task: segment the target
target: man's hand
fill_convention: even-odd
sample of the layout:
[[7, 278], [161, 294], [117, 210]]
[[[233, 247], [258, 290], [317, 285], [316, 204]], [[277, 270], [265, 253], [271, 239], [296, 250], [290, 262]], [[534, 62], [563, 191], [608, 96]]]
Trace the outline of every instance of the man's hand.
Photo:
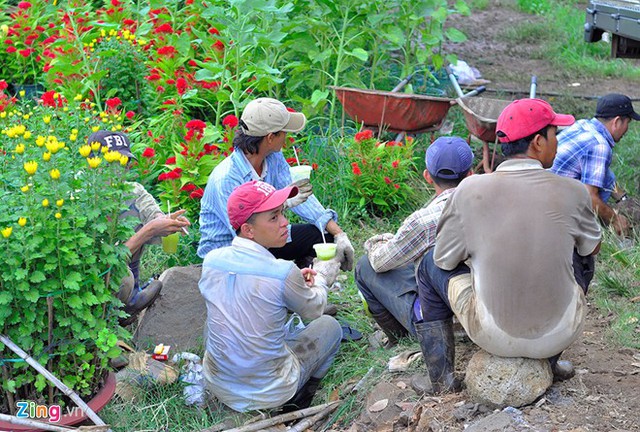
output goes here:
[[311, 184], [309, 178], [304, 178], [306, 179], [301, 179], [294, 182], [289, 186], [298, 186], [298, 194], [293, 197], [288, 199], [285, 203], [285, 208], [290, 208], [295, 207], [305, 202], [313, 193]]
[[344, 271], [350, 271], [353, 269], [354, 257], [354, 249], [349, 240], [346, 233], [342, 232], [334, 236], [334, 240], [337, 246], [336, 253], [336, 259], [341, 262], [341, 269]]
[[394, 234], [390, 233], [382, 233], [384, 234], [380, 234], [372, 236], [372, 237], [365, 241], [364, 246], [365, 251], [367, 254], [370, 253], [372, 247], [374, 247], [377, 243], [386, 242], [390, 240], [394, 237]]
[[317, 273], [317, 271], [311, 268], [307, 267], [301, 269], [301, 273], [305, 281], [306, 285], [311, 287], [315, 284], [315, 280], [314, 277]]
[[611, 227], [615, 230], [616, 234], [620, 236], [626, 236], [629, 232], [631, 227], [629, 222], [627, 218], [620, 213], [616, 213], [611, 222]]
[[165, 216], [160, 216], [150, 221], [145, 225], [150, 231], [153, 237], [163, 237], [181, 231], [186, 231], [186, 227], [191, 225], [187, 218], [182, 215], [187, 211], [185, 210], [180, 210]]
[[332, 286], [336, 279], [341, 267], [341, 263], [337, 256], [329, 260], [319, 260], [318, 258], [314, 259], [313, 266], [316, 273], [315, 281], [317, 282], [316, 285], [324, 285], [326, 289]]

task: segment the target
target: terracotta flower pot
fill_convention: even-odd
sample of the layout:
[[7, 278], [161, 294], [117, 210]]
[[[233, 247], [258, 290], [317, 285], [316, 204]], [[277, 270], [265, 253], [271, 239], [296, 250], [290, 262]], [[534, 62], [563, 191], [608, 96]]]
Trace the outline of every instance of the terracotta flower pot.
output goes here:
[[[104, 386], [98, 392], [95, 397], [90, 400], [87, 404], [95, 413], [99, 412], [111, 399], [115, 393], [116, 385], [116, 378], [114, 373], [110, 372], [106, 378]], [[71, 413], [66, 413], [61, 417], [59, 422], [49, 422], [48, 419], [31, 419], [49, 423], [56, 426], [70, 426], [78, 424], [88, 419], [85, 413], [79, 408], [72, 403], [70, 407]], [[26, 426], [13, 425], [9, 423], [0, 421], [0, 431], [31, 432], [40, 432], [44, 430], [36, 429]], [[66, 412], [66, 408], [63, 408], [63, 412]]]

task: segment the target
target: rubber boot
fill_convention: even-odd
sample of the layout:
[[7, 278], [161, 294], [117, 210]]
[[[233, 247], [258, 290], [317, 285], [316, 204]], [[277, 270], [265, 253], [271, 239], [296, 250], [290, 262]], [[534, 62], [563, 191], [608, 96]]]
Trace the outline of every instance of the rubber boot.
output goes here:
[[408, 335], [408, 331], [389, 311], [385, 310], [383, 312], [371, 315], [381, 328], [389, 340], [383, 347], [388, 349], [396, 345], [399, 339]]
[[420, 322], [414, 324], [416, 332], [428, 371], [429, 378], [431, 382], [431, 393], [435, 394], [460, 391], [461, 387], [461, 382], [454, 376], [455, 365], [454, 361], [455, 353], [455, 348], [453, 328], [453, 324], [451, 319], [427, 322]]
[[575, 371], [573, 366], [571, 362], [566, 360], [559, 360], [561, 353], [548, 359], [553, 373], [553, 382], [563, 381], [567, 380], [571, 378], [575, 375]]
[[130, 302], [135, 292], [134, 288], [135, 284], [135, 280], [130, 271], [129, 274], [123, 279], [121, 283], [120, 288], [117, 294], [117, 298], [126, 305]]
[[307, 408], [311, 405], [314, 396], [322, 379], [311, 377], [295, 395], [287, 402], [282, 407], [281, 413], [286, 413], [302, 409]]
[[135, 293], [125, 306], [124, 311], [129, 314], [129, 317], [120, 320], [120, 325], [129, 325], [136, 319], [138, 314], [153, 303], [159, 295], [162, 288], [162, 282], [158, 280], [152, 280], [146, 288], [140, 291], [135, 291]]

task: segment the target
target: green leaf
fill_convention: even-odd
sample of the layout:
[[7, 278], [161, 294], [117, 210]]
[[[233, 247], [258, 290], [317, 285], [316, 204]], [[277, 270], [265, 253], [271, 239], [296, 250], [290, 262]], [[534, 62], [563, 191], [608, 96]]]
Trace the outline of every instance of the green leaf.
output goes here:
[[46, 280], [46, 276], [45, 275], [42, 271], [37, 270], [32, 273], [30, 279], [29, 277], [30, 282], [35, 283], [37, 283], [42, 282]]
[[6, 381], [3, 385], [4, 388], [8, 391], [12, 393], [15, 393], [16, 391], [16, 381], [11, 379], [11, 380]]
[[329, 94], [329, 90], [319, 91], [321, 90], [314, 90], [314, 91], [311, 97], [311, 102], [314, 107], [315, 107], [322, 101], [326, 100]]
[[451, 27], [446, 29], [445, 34], [448, 39], [455, 43], [460, 43], [466, 41], [467, 39], [466, 35], [460, 31], [454, 28]]
[[363, 62], [367, 61], [368, 57], [368, 52], [361, 48], [355, 48], [354, 50], [350, 52], [346, 52], [347, 54], [357, 58]]
[[72, 308], [77, 309], [81, 308], [83, 305], [82, 299], [77, 295], [75, 294], [71, 296], [70, 296], [67, 301], [68, 306]]
[[5, 305], [10, 303], [13, 298], [12, 294], [6, 291], [2, 291], [4, 292], [0, 292], [0, 305]]
[[79, 290], [80, 286], [79, 284], [82, 280], [82, 275], [78, 272], [69, 272], [63, 282], [64, 287], [65, 287], [70, 290], [75, 291]]
[[[35, 303], [39, 300], [40, 296], [38, 291], [37, 289], [33, 289], [28, 291], [23, 294], [24, 299], [25, 299], [33, 303]], [[24, 311], [25, 314], [28, 311]]]
[[20, 280], [25, 279], [28, 273], [26, 269], [19, 268], [15, 270], [14, 271], [14, 275], [16, 280]]

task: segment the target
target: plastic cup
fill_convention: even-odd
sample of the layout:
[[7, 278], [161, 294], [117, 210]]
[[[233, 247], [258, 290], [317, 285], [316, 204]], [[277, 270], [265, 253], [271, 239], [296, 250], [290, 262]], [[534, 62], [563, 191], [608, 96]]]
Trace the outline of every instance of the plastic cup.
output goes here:
[[297, 166], [291, 166], [290, 171], [292, 182], [295, 182], [302, 179], [309, 179], [311, 174], [312, 167], [308, 165], [301, 165]]
[[177, 252], [177, 249], [180, 235], [178, 231], [175, 233], [171, 234], [162, 238], [162, 247], [164, 252], [168, 254], [173, 254]]
[[329, 260], [335, 257], [337, 248], [337, 245], [334, 243], [319, 243], [312, 245], [315, 251], [317, 256], [320, 260]]

